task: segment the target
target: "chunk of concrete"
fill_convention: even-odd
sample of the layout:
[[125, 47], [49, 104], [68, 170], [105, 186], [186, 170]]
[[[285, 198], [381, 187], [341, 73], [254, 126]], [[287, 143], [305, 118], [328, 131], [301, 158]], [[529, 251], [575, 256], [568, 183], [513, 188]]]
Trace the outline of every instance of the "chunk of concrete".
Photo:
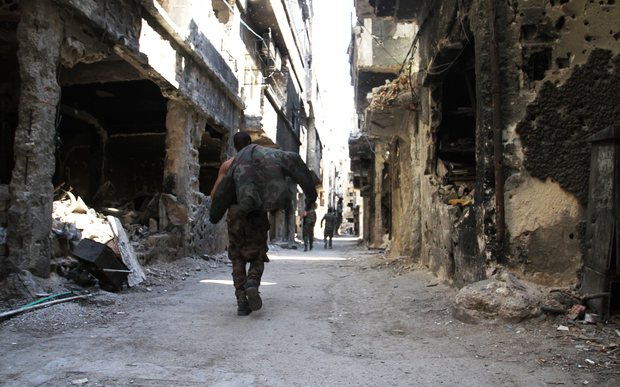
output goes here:
[[541, 315], [543, 301], [542, 292], [539, 286], [518, 279], [507, 271], [502, 271], [490, 279], [474, 283], [462, 288], [455, 298], [455, 304], [453, 308], [453, 316], [461, 321], [474, 324], [481, 323], [499, 323], [503, 321], [518, 322]]
[[107, 219], [113, 232], [115, 241], [118, 247], [123, 262], [131, 271], [128, 276], [127, 279], [129, 287], [132, 287], [141, 283], [146, 279], [146, 275], [137, 259], [132, 245], [131, 244], [119, 219], [112, 216], [108, 216]]

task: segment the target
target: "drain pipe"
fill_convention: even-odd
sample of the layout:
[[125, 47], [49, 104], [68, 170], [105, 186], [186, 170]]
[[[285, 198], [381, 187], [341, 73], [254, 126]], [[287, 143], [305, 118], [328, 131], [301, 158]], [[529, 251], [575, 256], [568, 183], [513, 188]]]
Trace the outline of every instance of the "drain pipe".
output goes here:
[[491, 59], [492, 103], [494, 143], [495, 186], [496, 200], [496, 220], [497, 230], [496, 239], [498, 243], [503, 243], [505, 238], [504, 198], [503, 173], [503, 151], [501, 121], [501, 86], [499, 66], [499, 56], [497, 26], [496, 20], [498, 0], [489, 0], [489, 21], [491, 40], [490, 51]]

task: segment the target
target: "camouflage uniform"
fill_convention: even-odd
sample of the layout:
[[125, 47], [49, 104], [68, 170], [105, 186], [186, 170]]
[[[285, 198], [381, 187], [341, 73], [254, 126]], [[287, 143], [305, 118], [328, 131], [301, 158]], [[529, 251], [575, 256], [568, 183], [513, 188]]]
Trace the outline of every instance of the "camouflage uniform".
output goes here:
[[[229, 257], [233, 265], [233, 280], [238, 300], [243, 300], [246, 296], [245, 283], [255, 279], [259, 284], [264, 268], [264, 262], [269, 261], [266, 254], [268, 250], [267, 243], [269, 224], [267, 217], [267, 211], [283, 210], [292, 208], [292, 194], [289, 188], [289, 180], [292, 180], [301, 186], [309, 203], [315, 203], [317, 196], [315, 185], [311, 173], [298, 154], [270, 148], [266, 148], [251, 143], [239, 151], [219, 182], [213, 195], [209, 219], [211, 223], [219, 222], [228, 209], [227, 221], [229, 236]], [[251, 265], [246, 276], [246, 263]]]
[[311, 173], [301, 158], [297, 153], [262, 147], [252, 143], [239, 151], [234, 160], [220, 181], [215, 191], [210, 212], [210, 221], [215, 224], [221, 219], [228, 208], [237, 198], [238, 202], [238, 215], [244, 216], [253, 211], [258, 210], [267, 212], [291, 209], [293, 196], [289, 187], [289, 178], [300, 185], [309, 203], [315, 203], [317, 196], [315, 184]]
[[[245, 217], [241, 217], [238, 213], [236, 204], [229, 208], [227, 220], [229, 242], [228, 255], [233, 265], [232, 270], [233, 282], [235, 289], [235, 294], [238, 299], [244, 299], [246, 295], [245, 286], [247, 280], [254, 279], [260, 284], [261, 279], [264, 269], [264, 263], [269, 261], [267, 254], [268, 248], [267, 243], [268, 231], [270, 227], [269, 221], [265, 212], [257, 211], [251, 212]], [[246, 266], [248, 262], [250, 265], [246, 276]]]
[[305, 218], [304, 216], [303, 221], [303, 238], [305, 246], [307, 246], [309, 242], [310, 249], [312, 249], [314, 237], [314, 229], [317, 217], [316, 218], [316, 213], [312, 208], [306, 212]]
[[332, 213], [328, 213], [321, 219], [321, 226], [323, 226], [323, 221], [325, 221], [324, 235], [325, 247], [328, 247], [328, 239], [329, 237], [329, 247], [332, 247], [332, 239], [334, 234], [334, 230], [337, 219], [336, 215]]

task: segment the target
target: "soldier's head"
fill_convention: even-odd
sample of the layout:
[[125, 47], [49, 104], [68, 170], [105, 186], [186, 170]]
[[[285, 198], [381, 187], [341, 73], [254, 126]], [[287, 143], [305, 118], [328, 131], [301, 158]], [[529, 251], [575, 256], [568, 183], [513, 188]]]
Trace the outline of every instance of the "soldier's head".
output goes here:
[[250, 145], [252, 142], [250, 135], [246, 132], [242, 131], [238, 131], [233, 137], [233, 144], [236, 151], [238, 152], [240, 151], [248, 145]]

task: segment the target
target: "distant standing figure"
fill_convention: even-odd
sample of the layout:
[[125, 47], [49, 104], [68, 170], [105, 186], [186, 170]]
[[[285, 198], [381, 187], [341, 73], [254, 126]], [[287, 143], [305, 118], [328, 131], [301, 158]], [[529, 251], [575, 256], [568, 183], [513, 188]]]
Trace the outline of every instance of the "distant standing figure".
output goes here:
[[337, 219], [336, 220], [335, 231], [335, 235], [339, 237], [339, 230], [343, 220], [343, 199], [339, 198], [337, 205], [336, 212]]
[[304, 211], [301, 216], [301, 221], [303, 226], [304, 252], [308, 251], [308, 243], [309, 245], [309, 250], [313, 250], [314, 230], [316, 219], [316, 211], [315, 213], [316, 206], [316, 202], [308, 211]]
[[321, 227], [323, 227], [323, 223], [325, 220], [324, 237], [325, 248], [329, 247], [331, 250], [332, 246], [332, 241], [334, 233], [334, 229], [337, 222], [337, 218], [334, 212], [333, 208], [330, 207], [327, 214], [322, 218], [321, 223]]

